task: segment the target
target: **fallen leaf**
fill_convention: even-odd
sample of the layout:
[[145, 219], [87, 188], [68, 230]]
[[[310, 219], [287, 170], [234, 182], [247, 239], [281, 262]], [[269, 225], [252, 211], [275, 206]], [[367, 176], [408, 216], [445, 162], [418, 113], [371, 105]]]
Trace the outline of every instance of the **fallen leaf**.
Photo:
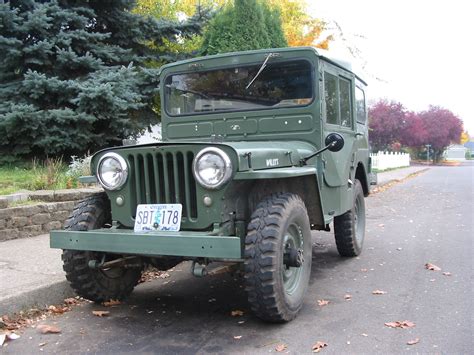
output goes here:
[[118, 300], [108, 300], [110, 301], [106, 301], [102, 303], [103, 306], [108, 307], [119, 305], [122, 303]]
[[364, 333], [360, 334], [365, 337], [368, 337], [368, 334]]
[[243, 337], [240, 335], [238, 336], [234, 336], [233, 338], [237, 340], [241, 339]]
[[235, 310], [231, 311], [231, 316], [235, 317], [236, 316], [243, 316], [244, 312], [240, 310]]
[[407, 342], [407, 345], [413, 345], [417, 344], [420, 340], [419, 338], [416, 338]]
[[111, 313], [108, 311], [92, 311], [92, 314], [96, 316], [101, 317], [107, 316]]
[[363, 268], [359, 270], [362, 272], [366, 272], [369, 270], [365, 268]]
[[331, 302], [327, 300], [319, 300], [317, 301], [319, 306], [324, 306], [329, 304]]
[[347, 294], [343, 297], [347, 300], [351, 300], [352, 299], [352, 295], [348, 294]]
[[41, 342], [43, 343], [39, 343], [38, 346], [41, 347], [45, 346], [47, 343], [45, 342]]
[[317, 341], [312, 347], [312, 352], [317, 353], [321, 351], [324, 347], [328, 346], [328, 344], [324, 342], [320, 341]]
[[67, 307], [57, 307], [53, 305], [50, 305], [48, 308], [48, 310], [56, 314], [62, 314], [69, 310], [69, 308]]
[[48, 333], [54, 334], [61, 333], [61, 331], [58, 327], [44, 324], [36, 326], [36, 329], [43, 334], [50, 334]]
[[64, 301], [65, 304], [68, 305], [73, 305], [79, 303], [79, 302], [80, 301], [75, 298], [66, 298]]
[[426, 269], [433, 271], [439, 271], [442, 269], [440, 268], [439, 267], [435, 265], [430, 263], [426, 263], [425, 266]]
[[9, 340], [15, 340], [20, 338], [20, 335], [13, 333], [7, 333], [6, 336]]
[[381, 227], [384, 227], [384, 224], [380, 224], [377, 226]]
[[372, 294], [377, 295], [382, 295], [388, 293], [385, 291], [379, 290], [376, 290], [372, 291]]
[[287, 345], [282, 343], [283, 344], [279, 344], [275, 347], [275, 351], [280, 352], [281, 352], [287, 349]]
[[405, 320], [405, 321], [388, 322], [384, 324], [388, 327], [395, 328], [403, 328], [401, 329], [407, 328], [411, 328], [415, 326], [416, 324], [410, 321]]
[[447, 276], [451, 276], [452, 274], [449, 272], [443, 272], [443, 275]]

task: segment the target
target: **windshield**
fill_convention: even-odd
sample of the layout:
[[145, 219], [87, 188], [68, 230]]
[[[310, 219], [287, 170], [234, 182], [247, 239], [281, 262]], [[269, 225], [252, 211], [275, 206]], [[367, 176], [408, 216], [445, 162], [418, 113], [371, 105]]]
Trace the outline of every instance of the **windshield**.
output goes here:
[[311, 64], [304, 60], [297, 60], [286, 62], [274, 63], [268, 62], [263, 70], [257, 75], [263, 64], [260, 64], [199, 72], [171, 75], [166, 78], [165, 85], [165, 103], [167, 112], [174, 116], [204, 113], [219, 111], [236, 111], [307, 105], [311, 102], [313, 97]]

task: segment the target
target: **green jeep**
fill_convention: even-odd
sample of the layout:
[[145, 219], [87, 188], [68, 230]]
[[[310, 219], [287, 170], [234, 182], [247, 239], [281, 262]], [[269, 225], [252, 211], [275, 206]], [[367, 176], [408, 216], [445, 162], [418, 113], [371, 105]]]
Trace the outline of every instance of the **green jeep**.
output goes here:
[[357, 256], [361, 251], [365, 233], [365, 197], [369, 194], [368, 174], [370, 170], [366, 108], [364, 92], [365, 83], [351, 71], [350, 65], [321, 55], [313, 48], [304, 47], [238, 52], [187, 60], [163, 66], [161, 73], [162, 143], [116, 147], [99, 151], [93, 156], [91, 167], [95, 176], [87, 178], [100, 183], [106, 192], [89, 197], [78, 204], [65, 224], [65, 230], [51, 232], [51, 247], [63, 249], [62, 257], [67, 278], [78, 295], [97, 302], [124, 298], [130, 294], [147, 264], [165, 270], [184, 260], [191, 260], [193, 275], [202, 276], [217, 263], [241, 264], [249, 303], [255, 314], [263, 320], [277, 322], [292, 320], [301, 308], [310, 277], [312, 254], [311, 230], [329, 230], [332, 221], [338, 252], [343, 256]]

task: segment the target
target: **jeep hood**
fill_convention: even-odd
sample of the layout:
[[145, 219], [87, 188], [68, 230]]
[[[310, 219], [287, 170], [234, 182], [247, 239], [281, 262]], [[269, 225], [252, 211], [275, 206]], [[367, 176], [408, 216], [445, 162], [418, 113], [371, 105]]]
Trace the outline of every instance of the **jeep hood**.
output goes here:
[[167, 141], [134, 146], [127, 146], [113, 147], [102, 150], [94, 154], [95, 159], [99, 154], [110, 151], [118, 151], [126, 149], [143, 149], [157, 147], [164, 148], [167, 146], [183, 146], [187, 145], [209, 147], [207, 146], [223, 147], [227, 147], [233, 150], [236, 154], [238, 162], [237, 171], [243, 171], [269, 169], [295, 166], [299, 164], [300, 159], [305, 157], [317, 150], [309, 143], [298, 141], [265, 141], [211, 142], [183, 142], [182, 140], [178, 142]]

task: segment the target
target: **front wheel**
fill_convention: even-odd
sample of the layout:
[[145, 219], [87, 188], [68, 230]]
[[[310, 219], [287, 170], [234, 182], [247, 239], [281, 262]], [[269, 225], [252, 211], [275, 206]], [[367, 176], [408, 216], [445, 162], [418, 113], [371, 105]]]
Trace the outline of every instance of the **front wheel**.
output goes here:
[[356, 178], [353, 188], [353, 205], [351, 209], [342, 215], [338, 216], [334, 218], [334, 229], [337, 248], [340, 255], [346, 257], [351, 257], [358, 256], [361, 252], [363, 243], [365, 236], [365, 226], [366, 222], [365, 217], [365, 206], [364, 195], [361, 183]]
[[250, 305], [255, 314], [263, 320], [273, 322], [283, 322], [293, 320], [301, 308], [310, 277], [312, 256], [311, 235], [309, 220], [305, 205], [299, 196], [291, 193], [282, 193], [267, 197], [258, 204], [251, 217], [245, 241], [244, 263], [245, 267], [245, 283]]
[[[116, 267], [112, 267], [105, 269], [93, 269], [89, 267], [89, 261], [93, 260], [106, 262], [119, 258], [120, 255], [90, 251], [68, 250], [64, 250], [62, 256], [63, 264], [63, 268], [66, 273], [66, 277], [75, 291], [80, 296], [98, 303], [110, 300], [121, 300], [127, 297], [131, 293], [141, 277], [142, 268], [138, 267], [132, 268]], [[110, 223], [111, 218], [110, 213], [110, 203], [105, 193], [99, 193], [88, 197], [79, 203], [74, 209], [71, 216], [65, 221], [65, 230], [83, 231], [101, 228]]]

